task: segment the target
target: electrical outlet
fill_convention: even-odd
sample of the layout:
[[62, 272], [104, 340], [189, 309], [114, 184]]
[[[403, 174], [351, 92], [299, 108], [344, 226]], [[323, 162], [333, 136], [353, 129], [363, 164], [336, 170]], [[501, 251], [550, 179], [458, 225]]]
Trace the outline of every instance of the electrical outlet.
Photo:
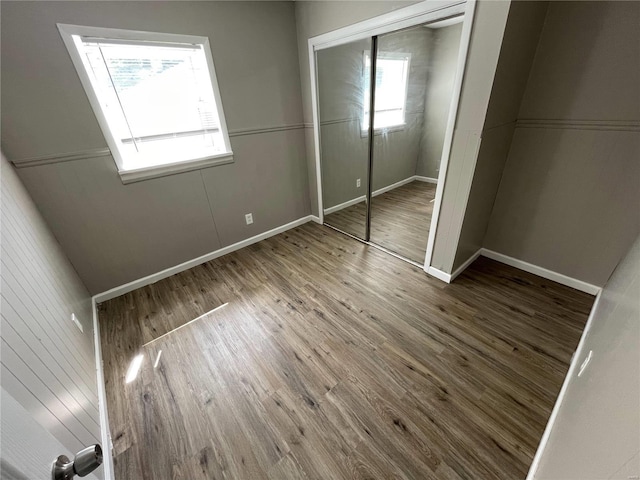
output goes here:
[[84, 333], [83, 327], [82, 325], [75, 314], [73, 312], [71, 315], [71, 320], [82, 333]]
[[252, 213], [249, 213], [245, 215], [245, 220], [247, 225], [249, 225], [253, 223], [253, 218]]
[[356, 187], [359, 188], [361, 187], [361, 180], [359, 177], [356, 181]]

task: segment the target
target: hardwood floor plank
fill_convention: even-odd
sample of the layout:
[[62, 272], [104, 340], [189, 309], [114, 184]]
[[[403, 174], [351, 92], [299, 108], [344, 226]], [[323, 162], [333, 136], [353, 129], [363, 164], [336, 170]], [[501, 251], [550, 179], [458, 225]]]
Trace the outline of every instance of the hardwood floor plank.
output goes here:
[[[525, 477], [594, 299], [590, 296], [481, 257], [450, 286], [436, 280], [413, 266], [323, 226], [307, 224], [99, 305], [99, 314], [108, 408], [113, 439], [117, 480], [200, 479], [515, 479]], [[124, 381], [135, 357], [143, 354], [140, 370], [130, 382]]]

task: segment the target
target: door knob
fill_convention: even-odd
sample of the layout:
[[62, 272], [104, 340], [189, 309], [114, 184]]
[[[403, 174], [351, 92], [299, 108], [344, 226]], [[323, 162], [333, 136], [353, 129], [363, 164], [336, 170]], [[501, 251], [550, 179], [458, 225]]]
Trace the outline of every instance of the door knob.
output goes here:
[[52, 467], [52, 480], [71, 480], [76, 475], [83, 477], [94, 471], [98, 466], [102, 464], [103, 458], [101, 446], [99, 444], [95, 444], [84, 449], [76, 454], [72, 462], [65, 455], [61, 455], [54, 460]]

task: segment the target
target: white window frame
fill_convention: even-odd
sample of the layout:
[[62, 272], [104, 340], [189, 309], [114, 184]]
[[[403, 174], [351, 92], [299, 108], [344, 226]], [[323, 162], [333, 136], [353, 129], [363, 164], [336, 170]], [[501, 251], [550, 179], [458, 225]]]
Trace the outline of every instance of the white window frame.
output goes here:
[[[57, 24], [58, 29], [68, 51], [108, 145], [123, 183], [129, 183], [217, 165], [233, 163], [233, 155], [208, 37], [95, 27], [64, 24]], [[193, 44], [202, 45], [210, 75], [214, 97], [219, 117], [220, 128], [224, 143], [224, 153], [132, 169], [124, 169], [123, 157], [118, 143], [111, 132], [105, 113], [92, 84], [74, 40], [73, 36], [99, 37], [129, 41], [163, 42]]]
[[[405, 84], [402, 113], [403, 117], [402, 122], [386, 127], [374, 128], [374, 134], [378, 135], [404, 130], [406, 123], [406, 112], [408, 93], [412, 53], [388, 51], [378, 51], [377, 55], [377, 59], [407, 60], [407, 72], [405, 80]], [[363, 121], [361, 127], [361, 136], [367, 136], [369, 129], [369, 122], [363, 122], [366, 115], [366, 109], [370, 100], [369, 98], [364, 98], [362, 115]], [[364, 82], [364, 74], [366, 67], [366, 59], [372, 55], [369, 49], [363, 52], [363, 72], [362, 76]], [[375, 124], [375, 115], [374, 117], [374, 126]]]

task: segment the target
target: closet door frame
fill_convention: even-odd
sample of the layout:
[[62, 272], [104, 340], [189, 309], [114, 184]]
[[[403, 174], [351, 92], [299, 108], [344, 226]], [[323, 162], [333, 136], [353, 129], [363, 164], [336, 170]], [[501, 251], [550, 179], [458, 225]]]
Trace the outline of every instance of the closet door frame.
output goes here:
[[[316, 168], [316, 181], [319, 223], [324, 223], [324, 211], [323, 206], [319, 115], [316, 52], [328, 48], [404, 29], [422, 24], [429, 23], [464, 14], [458, 62], [446, 130], [434, 205], [433, 215], [431, 220], [424, 264], [419, 266], [429, 273], [440, 212], [457, 111], [459, 103], [475, 9], [476, 0], [427, 0], [420, 3], [314, 37], [308, 39], [308, 50], [310, 70], [315, 162]], [[367, 196], [367, 240], [369, 236], [370, 220], [369, 216], [371, 196], [371, 184]], [[372, 124], [374, 115], [370, 115], [370, 124]], [[370, 162], [372, 154], [370, 150], [369, 155]]]

